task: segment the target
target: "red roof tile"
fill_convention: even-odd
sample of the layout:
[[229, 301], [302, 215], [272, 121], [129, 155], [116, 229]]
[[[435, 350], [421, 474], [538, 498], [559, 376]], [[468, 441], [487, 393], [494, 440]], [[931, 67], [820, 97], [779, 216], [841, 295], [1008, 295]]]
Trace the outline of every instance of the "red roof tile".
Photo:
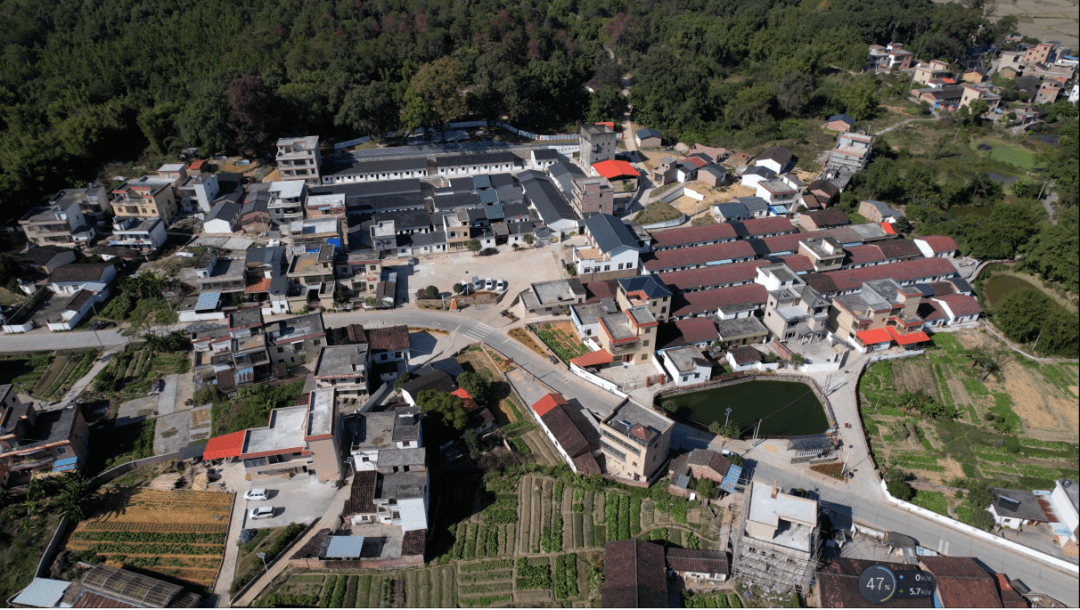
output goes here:
[[708, 164], [706, 160], [700, 157], [696, 156], [690, 156], [685, 159], [685, 161], [693, 165], [699, 169], [703, 167]]
[[712, 262], [732, 259], [754, 258], [756, 254], [752, 245], [744, 241], [735, 241], [690, 248], [684, 248], [654, 252], [649, 260], [644, 262], [645, 269], [650, 272], [656, 272], [683, 267], [702, 265]]
[[891, 278], [899, 283], [913, 281], [925, 281], [933, 278], [956, 276], [956, 269], [948, 259], [932, 258], [905, 261], [856, 269], [841, 270], [828, 272], [824, 274], [835, 284], [837, 291], [858, 290], [865, 282], [880, 279]]
[[739, 222], [732, 223], [735, 227], [736, 232], [741, 236], [752, 237], [777, 233], [783, 233], [787, 234], [796, 233], [796, 229], [786, 217], [778, 216], [777, 217], [757, 218]]
[[[929, 336], [926, 333], [921, 331], [912, 333], [902, 334], [897, 331], [894, 327], [890, 326], [885, 328], [890, 336], [897, 341], [898, 344], [902, 346], [913, 345], [919, 343], [926, 342], [930, 340]], [[871, 331], [863, 331], [866, 332], [873, 332]]]
[[689, 316], [693, 314], [714, 313], [719, 307], [742, 304], [758, 304], [763, 305], [767, 302], [768, 294], [767, 290], [764, 286], [757, 284], [749, 284], [738, 286], [721, 288], [675, 295], [672, 300], [672, 316], [677, 317]]
[[610, 180], [625, 177], [639, 177], [638, 171], [629, 162], [621, 160], [612, 159], [593, 164], [593, 168], [602, 176]]
[[882, 229], [886, 234], [893, 235], [897, 234], [894, 228], [891, 223], [887, 221], [883, 221], [881, 224]]
[[599, 301], [605, 298], [615, 299], [617, 290], [616, 288], [617, 284], [617, 280], [607, 280], [603, 281], [597, 281], [591, 282], [585, 285], [588, 297], [586, 301], [589, 303]]
[[845, 249], [847, 253], [847, 257], [845, 263], [853, 265], [865, 265], [871, 263], [877, 263], [885, 260], [885, 256], [877, 244], [865, 244], [863, 245], [851, 246]]
[[940, 253], [954, 251], [958, 249], [957, 245], [951, 237], [945, 236], [924, 236], [917, 239], [924, 241], [931, 249], [932, 253]]
[[679, 330], [685, 342], [691, 344], [717, 340], [719, 336], [715, 323], [710, 318], [688, 318], [690, 319], [676, 320], [674, 323]]
[[777, 257], [783, 262], [788, 265], [789, 268], [796, 273], [804, 273], [813, 271], [813, 261], [805, 255], [793, 254]]
[[561, 394], [555, 393], [549, 393], [532, 405], [533, 410], [537, 413], [538, 416], [542, 417], [555, 407], [562, 404], [567, 404], [566, 400]]
[[1004, 608], [1027, 608], [1028, 605], [1021, 595], [1013, 588], [1005, 574], [995, 574], [994, 576], [997, 582], [999, 594]]
[[580, 367], [597, 366], [597, 365], [610, 363], [614, 360], [612, 356], [607, 350], [600, 349], [578, 357], [571, 360], [571, 363]]
[[587, 452], [572, 459], [578, 473], [583, 475], [592, 474], [598, 475], [602, 473], [598, 463], [592, 453]]
[[247, 431], [243, 430], [237, 432], [209, 439], [204, 450], [203, 455], [204, 460], [210, 460], [234, 457], [241, 455]]
[[934, 297], [934, 300], [947, 304], [950, 311], [956, 316], [963, 316], [984, 313], [975, 297], [961, 294], [945, 294]]
[[207, 161], [205, 160], [196, 160], [189, 164], [188, 168], [194, 170], [200, 170], [206, 165]]
[[577, 409], [564, 402], [548, 410], [541, 419], [563, 451], [572, 458], [599, 449], [599, 435], [594, 426], [584, 419], [584, 415]]
[[390, 351], [405, 351], [410, 349], [410, 339], [407, 325], [399, 325], [390, 327], [365, 329], [366, 331], [371, 349]]
[[705, 287], [723, 287], [731, 285], [752, 282], [756, 275], [756, 268], [770, 263], [764, 259], [721, 265], [714, 265], [701, 268], [657, 274], [660, 280], [675, 292], [683, 291]]
[[893, 337], [883, 328], [861, 331], [856, 333], [857, 338], [865, 345], [871, 345], [883, 343], [891, 343]]
[[269, 291], [272, 280], [269, 278], [264, 278], [259, 281], [246, 287], [244, 292], [247, 294], [260, 293], [264, 293]]
[[944, 607], [951, 608], [967, 607], [982, 608], [1002, 607], [995, 579], [985, 571], [970, 557], [922, 557], [919, 562], [936, 577], [937, 593]]
[[898, 260], [923, 258], [923, 256], [917, 245], [912, 241], [905, 239], [894, 239], [877, 242], [877, 245], [884, 256], [886, 260]]
[[403, 537], [401, 553], [404, 556], [419, 555], [423, 555], [425, 548], [427, 529], [420, 530], [412, 530], [405, 533]]
[[459, 388], [451, 393], [451, 395], [461, 398], [463, 408], [466, 412], [470, 412], [479, 409], [479, 405], [468, 393], [464, 388]]
[[806, 233], [798, 233], [765, 238], [761, 240], [761, 247], [768, 253], [798, 252], [799, 242], [805, 239], [814, 238], [832, 237], [842, 244], [860, 244], [864, 241], [854, 230], [848, 227], [837, 227], [839, 228], [828, 229]]
[[[864, 608], [868, 606], [859, 589], [859, 577], [864, 570], [874, 565], [881, 565], [897, 572], [907, 572], [919, 570], [917, 566], [905, 564], [869, 561], [859, 559], [834, 558], [826, 560], [816, 574], [821, 608]], [[890, 608], [929, 608], [933, 606], [932, 597], [903, 599], [895, 597], [875, 607]]]
[[635, 539], [607, 542], [605, 549], [605, 578], [602, 593], [602, 606], [608, 608], [643, 608], [668, 607], [668, 602], [664, 550], [660, 545]]
[[350, 489], [350, 496], [346, 501], [342, 511], [342, 515], [368, 514], [376, 512], [376, 507], [374, 503], [374, 496], [378, 475], [377, 471], [358, 471], [355, 476]]
[[687, 227], [651, 232], [653, 249], [661, 249], [722, 240], [727, 241], [733, 240], [737, 237], [733, 226], [727, 222], [707, 225]]

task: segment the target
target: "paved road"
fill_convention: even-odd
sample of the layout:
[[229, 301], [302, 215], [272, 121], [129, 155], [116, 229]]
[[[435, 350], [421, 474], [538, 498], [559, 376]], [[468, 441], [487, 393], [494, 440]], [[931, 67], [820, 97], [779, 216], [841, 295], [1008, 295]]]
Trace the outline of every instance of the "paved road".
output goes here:
[[110, 348], [125, 344], [130, 340], [115, 329], [92, 331], [51, 332], [46, 327], [29, 333], [0, 335], [0, 352], [9, 352], [14, 353], [34, 351], [52, 351], [60, 349], [91, 348]]

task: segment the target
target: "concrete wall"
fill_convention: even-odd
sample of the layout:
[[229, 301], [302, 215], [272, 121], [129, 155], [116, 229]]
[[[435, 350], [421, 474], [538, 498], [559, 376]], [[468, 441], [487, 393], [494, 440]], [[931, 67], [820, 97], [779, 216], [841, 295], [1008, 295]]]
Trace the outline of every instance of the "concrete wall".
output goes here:
[[575, 364], [571, 363], [570, 368], [571, 372], [577, 376], [612, 393], [621, 398], [628, 398], [627, 394], [619, 390], [617, 384], [606, 380], [588, 372]]

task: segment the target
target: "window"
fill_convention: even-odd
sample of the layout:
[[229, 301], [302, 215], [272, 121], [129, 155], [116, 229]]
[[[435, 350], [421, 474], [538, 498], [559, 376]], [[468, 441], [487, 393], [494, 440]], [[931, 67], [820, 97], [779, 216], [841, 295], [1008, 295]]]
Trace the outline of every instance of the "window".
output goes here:
[[608, 265], [604, 265], [604, 271], [609, 271], [610, 269], [610, 264], [606, 264]]
[[279, 353], [279, 354], [284, 352], [284, 348], [282, 347], [278, 347], [277, 349], [277, 353]]
[[320, 346], [322, 343], [320, 339], [315, 339], [312, 343], [316, 346]]
[[661, 313], [666, 313], [667, 311], [667, 307], [665, 306], [661, 308]]
[[647, 347], [649, 345], [649, 341], [648, 340], [644, 340], [642, 343], [643, 347]]

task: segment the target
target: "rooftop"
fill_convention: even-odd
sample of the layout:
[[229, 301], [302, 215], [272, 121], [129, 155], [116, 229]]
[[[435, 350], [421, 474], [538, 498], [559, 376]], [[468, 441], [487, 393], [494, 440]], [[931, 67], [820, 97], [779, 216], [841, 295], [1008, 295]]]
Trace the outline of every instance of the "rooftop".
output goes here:
[[317, 379], [353, 378], [366, 376], [366, 366], [368, 355], [368, 346], [364, 345], [324, 346], [320, 351], [313, 374]]
[[283, 344], [314, 337], [320, 337], [325, 334], [321, 312], [316, 313], [293, 317], [266, 325], [269, 340], [275, 344]]
[[665, 358], [668, 358], [678, 371], [683, 372], [692, 372], [699, 367], [709, 367], [708, 360], [703, 356], [698, 348], [688, 346], [684, 346], [664, 351]]
[[531, 285], [533, 291], [540, 305], [549, 305], [572, 302], [579, 298], [583, 300], [585, 296], [585, 291], [579, 280], [570, 277], [570, 279], [556, 280], [545, 282], [535, 283]]
[[304, 434], [304, 425], [307, 419], [309, 406], [303, 405], [275, 409], [271, 411], [268, 427], [249, 429], [247, 433], [242, 450], [242, 457], [262, 457], [258, 454], [270, 455], [284, 452], [292, 449], [301, 450], [305, 447]]
[[309, 400], [305, 436], [309, 438], [333, 434], [335, 416], [335, 396], [336, 390], [332, 388], [312, 390], [309, 394]]
[[624, 293], [631, 298], [640, 295], [647, 299], [661, 299], [673, 296], [672, 292], [656, 273], [646, 275], [617, 279], [618, 284]]
[[641, 608], [664, 607], [669, 606], [665, 566], [664, 547], [657, 544], [636, 539], [618, 541], [605, 543], [605, 577], [602, 592], [602, 605], [606, 608]]
[[[633, 402], [626, 402], [615, 410], [604, 420], [605, 424], [621, 432], [629, 437], [635, 428], [641, 427], [661, 435], [667, 430], [674, 426], [674, 422], [668, 418], [656, 412], [641, 406]], [[644, 437], [651, 436], [651, 432]]]
[[585, 229], [599, 248], [605, 253], [609, 253], [620, 247], [624, 247], [638, 249], [638, 241], [633, 232], [622, 220], [607, 214], [597, 214], [584, 221]]

